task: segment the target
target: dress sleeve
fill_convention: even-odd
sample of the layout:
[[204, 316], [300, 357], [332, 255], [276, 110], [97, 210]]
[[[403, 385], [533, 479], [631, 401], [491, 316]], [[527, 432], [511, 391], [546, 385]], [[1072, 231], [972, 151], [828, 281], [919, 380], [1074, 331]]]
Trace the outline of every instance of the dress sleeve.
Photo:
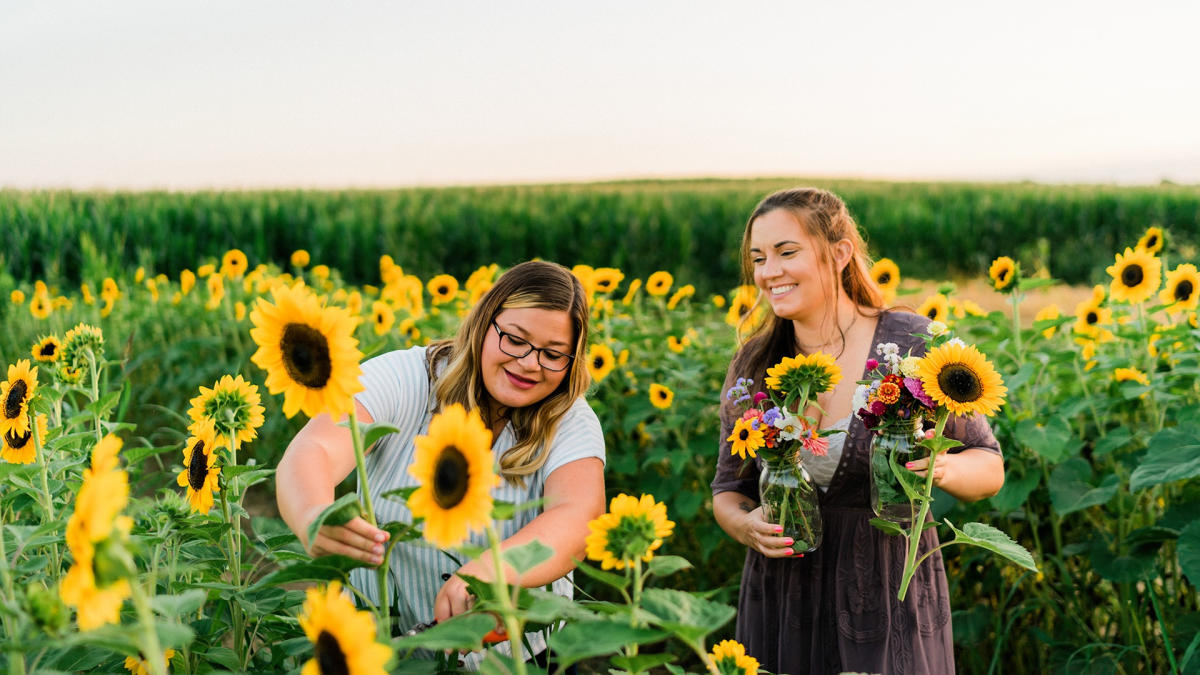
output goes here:
[[718, 441], [718, 457], [716, 473], [711, 485], [712, 495], [729, 491], [737, 492], [758, 501], [759, 497], [758, 484], [758, 472], [756, 462], [747, 462], [731, 452], [732, 443], [728, 439], [732, 433], [736, 420], [735, 411], [732, 406], [725, 405], [725, 394], [736, 381], [739, 376], [736, 366], [737, 359], [730, 366], [720, 393], [722, 404], [720, 408], [720, 435]]
[[595, 457], [606, 463], [605, 441], [600, 423], [596, 415], [584, 398], [578, 398], [561, 421], [552, 441], [544, 473], [547, 477], [558, 468], [575, 460], [591, 457]]
[[354, 397], [362, 405], [376, 422], [387, 423], [402, 429], [410, 427], [420, 422], [428, 408], [429, 386], [424, 347], [389, 352], [363, 362], [360, 382], [365, 388]]
[[981, 448], [1002, 456], [1002, 451], [985, 416], [976, 414], [968, 416], [952, 415], [947, 422], [944, 432], [947, 437], [960, 441], [963, 445], [950, 450], [949, 452], [959, 452], [968, 448]]

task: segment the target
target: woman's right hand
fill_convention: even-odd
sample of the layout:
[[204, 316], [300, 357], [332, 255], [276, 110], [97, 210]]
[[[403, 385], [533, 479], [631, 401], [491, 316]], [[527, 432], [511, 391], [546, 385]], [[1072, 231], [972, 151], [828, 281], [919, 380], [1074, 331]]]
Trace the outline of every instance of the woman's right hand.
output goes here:
[[[782, 536], [782, 527], [766, 521], [761, 505], [746, 513], [741, 522], [741, 536], [737, 538], [744, 544], [769, 558], [781, 558], [793, 556], [794, 552], [792, 548], [794, 541], [791, 537]], [[803, 557], [802, 553], [797, 557]]]
[[[381, 564], [386, 542], [389, 537], [389, 533], [371, 525], [361, 517], [356, 517], [343, 525], [324, 525], [320, 527], [314, 540], [307, 543], [306, 551], [313, 557], [325, 555], [342, 555], [359, 560], [371, 565]], [[325, 507], [316, 508], [312, 516], [307, 522], [311, 522]]]

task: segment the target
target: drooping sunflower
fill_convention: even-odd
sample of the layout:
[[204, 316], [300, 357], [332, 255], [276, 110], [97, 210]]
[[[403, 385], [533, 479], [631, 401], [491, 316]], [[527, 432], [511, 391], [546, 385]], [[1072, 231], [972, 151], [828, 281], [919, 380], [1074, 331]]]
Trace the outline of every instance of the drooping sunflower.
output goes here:
[[1166, 285], [1159, 295], [1161, 302], [1167, 305], [1167, 311], [1173, 314], [1197, 309], [1200, 292], [1200, 274], [1194, 264], [1182, 264], [1167, 273]]
[[[1055, 304], [1050, 304], [1039, 310], [1035, 316], [1035, 322], [1046, 321], [1057, 319], [1061, 316], [1059, 307]], [[1053, 336], [1057, 330], [1057, 326], [1051, 326], [1042, 330], [1042, 336], [1048, 339]]]
[[628, 286], [627, 291], [622, 300], [622, 304], [625, 306], [629, 306], [633, 302], [642, 286], [642, 279], [633, 279]]
[[0, 386], [0, 436], [10, 434], [17, 436], [24, 434], [29, 430], [28, 408], [38, 385], [38, 367], [31, 367], [29, 359], [22, 359], [8, 366], [8, 378]]
[[1123, 254], [1119, 253], [1115, 255], [1115, 264], [1105, 268], [1112, 278], [1110, 285], [1111, 295], [1114, 300], [1134, 304], [1138, 304], [1148, 299], [1159, 289], [1161, 282], [1161, 260], [1144, 249], [1133, 250], [1127, 247]]
[[695, 291], [695, 287], [691, 284], [685, 284], [678, 289], [669, 299], [667, 305], [667, 310], [675, 310], [679, 303], [683, 300], [694, 295]]
[[352, 602], [342, 591], [340, 582], [332, 580], [326, 588], [308, 588], [299, 623], [314, 647], [314, 657], [304, 664], [300, 675], [386, 675], [386, 665], [392, 656], [391, 648], [375, 641], [376, 629], [374, 617], [370, 612], [357, 610]]
[[1007, 388], [1003, 385], [1002, 378], [989, 361], [974, 346], [951, 342], [935, 348], [921, 360], [919, 374], [925, 392], [935, 403], [945, 406], [952, 414], [965, 415], [979, 413], [992, 417], [1003, 403]]
[[388, 333], [391, 329], [395, 322], [395, 313], [387, 303], [382, 301], [374, 301], [372, 304], [372, 323], [373, 329], [376, 335], [383, 335]]
[[[139, 657], [127, 656], [124, 662], [124, 667], [133, 675], [149, 675], [149, 664], [147, 659], [141, 657], [139, 653]], [[169, 648], [164, 650], [163, 659], [169, 665], [171, 660], [176, 655], [176, 650]]]
[[456, 296], [459, 286], [457, 280], [452, 276], [448, 274], [440, 274], [429, 280], [426, 287], [432, 299], [433, 305], [439, 305], [452, 301]]
[[300, 283], [290, 287], [281, 285], [272, 289], [273, 303], [260, 297], [251, 315], [254, 327], [249, 333], [259, 347], [250, 360], [267, 372], [266, 386], [271, 394], [284, 393], [283, 411], [289, 419], [301, 410], [311, 418], [325, 412], [337, 418], [353, 409], [353, 395], [364, 388], [359, 382], [361, 354], [353, 335], [359, 319], [341, 307], [322, 307], [318, 298]]
[[656, 383], [651, 383], [649, 390], [649, 398], [653, 406], [659, 409], [669, 409], [673, 403], [674, 393], [669, 387]]
[[600, 382], [611, 372], [616, 365], [614, 355], [611, 349], [608, 345], [601, 343], [597, 343], [590, 346], [588, 354], [587, 366], [592, 378], [595, 382]]
[[257, 387], [239, 376], [224, 375], [210, 388], [201, 386], [199, 395], [190, 400], [189, 416], [193, 422], [189, 425], [189, 434], [198, 435], [206, 427], [211, 426], [215, 438], [210, 440], [208, 447], [228, 447], [232, 437], [234, 445], [233, 450], [237, 450], [241, 444], [256, 439], [257, 431], [264, 423], [264, 407]]
[[[0, 458], [10, 463], [17, 464], [29, 464], [36, 461], [36, 445], [33, 439], [33, 433], [34, 429], [30, 426], [24, 433], [4, 433], [0, 439]], [[48, 432], [46, 415], [37, 414], [36, 420], [39, 442], [45, 444]]]
[[468, 412], [460, 404], [453, 404], [432, 418], [427, 435], [415, 438], [415, 458], [408, 471], [421, 485], [407, 500], [414, 517], [425, 517], [424, 537], [442, 549], [457, 547], [468, 537], [471, 530], [482, 530], [489, 523], [493, 502], [491, 489], [501, 482], [494, 470], [494, 460], [491, 448], [492, 436], [476, 409]]
[[666, 271], [661, 270], [655, 272], [649, 276], [645, 284], [645, 289], [647, 293], [653, 296], [658, 297], [664, 296], [669, 292], [674, 280], [672, 275]]
[[897, 264], [889, 258], [882, 258], [873, 264], [870, 270], [870, 275], [882, 292], [887, 302], [894, 298], [901, 281], [900, 271]]
[[591, 277], [592, 288], [597, 292], [604, 293], [609, 293], [615, 290], [623, 279], [625, 275], [619, 269], [615, 268], [604, 267], [593, 270]]
[[1136, 248], [1144, 251], [1152, 255], [1157, 255], [1163, 248], [1165, 244], [1165, 234], [1161, 227], [1153, 226], [1148, 228], [1136, 244]]
[[639, 498], [626, 494], [619, 494], [611, 500], [608, 512], [588, 523], [590, 533], [586, 539], [587, 558], [600, 562], [602, 569], [625, 569], [638, 561], [649, 562], [653, 559], [654, 552], [662, 546], [663, 539], [671, 535], [675, 524], [667, 518], [666, 504], [655, 502], [653, 495], [643, 494]]
[[187, 442], [183, 451], [184, 459], [184, 468], [177, 477], [177, 485], [187, 488], [186, 497], [195, 513], [208, 514], [214, 503], [213, 493], [220, 492], [219, 483], [220, 467], [216, 465], [217, 451], [211, 426], [206, 424], [201, 426]]
[[1010, 292], [1015, 289], [1014, 280], [1019, 276], [1019, 269], [1016, 263], [1010, 258], [1006, 256], [1000, 256], [993, 261], [989, 268], [989, 275], [993, 288], [998, 291], [1006, 292]]
[[1114, 371], [1114, 379], [1118, 382], [1133, 381], [1146, 386], [1150, 385], [1149, 379], [1145, 373], [1135, 368], [1116, 368]]
[[732, 640], [724, 640], [713, 647], [713, 651], [709, 655], [712, 659], [720, 675], [753, 675], [758, 672], [759, 662], [754, 658], [746, 654], [744, 645]]
[[932, 321], [939, 321], [945, 323], [949, 320], [949, 299], [943, 294], [937, 293], [927, 297], [917, 309], [917, 313], [926, 316]]
[[731, 434], [726, 440], [731, 442], [731, 454], [735, 454], [745, 460], [748, 456], [752, 458], [757, 457], [757, 450], [765, 446], [765, 435], [763, 429], [754, 427], [754, 420], [738, 419]]
[[777, 364], [768, 369], [763, 383], [770, 389], [782, 392], [785, 397], [791, 397], [806, 391], [810, 396], [828, 391], [841, 381], [841, 371], [834, 358], [825, 352], [818, 351], [808, 355], [799, 355], [795, 357], [786, 357]]

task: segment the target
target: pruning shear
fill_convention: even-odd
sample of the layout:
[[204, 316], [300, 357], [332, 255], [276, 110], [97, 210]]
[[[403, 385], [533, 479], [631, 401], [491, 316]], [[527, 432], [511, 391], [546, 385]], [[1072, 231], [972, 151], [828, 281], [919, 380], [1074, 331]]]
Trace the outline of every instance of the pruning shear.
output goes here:
[[[508, 639], [506, 634], [500, 629], [494, 629], [483, 636], [482, 641], [486, 644], [492, 644], [504, 641]], [[404, 633], [405, 637], [416, 635], [435, 626], [438, 622], [434, 621], [418, 623]]]

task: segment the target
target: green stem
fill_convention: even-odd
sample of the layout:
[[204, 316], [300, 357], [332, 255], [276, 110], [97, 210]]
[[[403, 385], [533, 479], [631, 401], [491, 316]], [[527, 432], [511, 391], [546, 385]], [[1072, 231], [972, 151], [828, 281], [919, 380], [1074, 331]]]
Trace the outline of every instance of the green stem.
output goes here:
[[[85, 352], [89, 365], [89, 372], [91, 391], [91, 400], [92, 404], [96, 404], [99, 400], [99, 377], [98, 368], [95, 357], [91, 349], [87, 349]], [[99, 410], [97, 407], [93, 413], [97, 441], [103, 440]]]
[[[365, 464], [365, 451], [362, 435], [357, 420], [356, 411], [352, 404], [348, 419], [356, 463], [356, 469], [365, 518], [372, 526], [379, 527], [374, 512]], [[390, 547], [386, 547], [380, 566], [376, 568], [378, 595], [378, 629], [380, 638], [386, 641], [391, 639], [391, 631], [389, 573]]]
[[1152, 582], [1147, 584], [1147, 588], [1163, 637], [1165, 649], [1171, 668], [1171, 672], [1176, 675], [1179, 673], [1179, 668], [1174, 655], [1169, 635], [1169, 630], [1164, 619], [1162, 611], [1159, 605], [1155, 591]]
[[[4, 529], [3, 520], [0, 520], [0, 579], [4, 586], [5, 593], [10, 602], [16, 604], [13, 581], [10, 573], [6, 547], [4, 539]], [[10, 675], [24, 675], [26, 671], [25, 655], [11, 650], [8, 659], [9, 671]], [[17, 637], [10, 622], [14, 620], [5, 613], [3, 620], [6, 635], [11, 639]]]
[[504, 564], [502, 555], [500, 538], [493, 522], [489, 522], [487, 532], [494, 571], [491, 583], [500, 608], [500, 612], [508, 637], [512, 658], [516, 668], [516, 675], [526, 675], [525, 664], [522, 654], [520, 641], [523, 636], [523, 628], [522, 623], [519, 619], [512, 599], [508, 593], [508, 585], [505, 581]]
[[[917, 567], [917, 553], [926, 518], [932, 501], [931, 497], [935, 464], [938, 452], [931, 452], [926, 470], [926, 479], [923, 493], [924, 497], [917, 517], [913, 519], [908, 539], [908, 550], [906, 556], [901, 585], [897, 597], [901, 602], [905, 599], [909, 585]], [[935, 437], [941, 437], [949, 417], [949, 413], [944, 413], [937, 421], [935, 432]]]
[[148, 598], [144, 590], [136, 580], [131, 580], [132, 599], [142, 626], [142, 633], [140, 637], [141, 650], [151, 673], [155, 675], [166, 675], [167, 671], [164, 656], [164, 651], [161, 647], [156, 630], [153, 613], [150, 607]]
[[1018, 371], [1023, 364], [1023, 356], [1022, 333], [1020, 321], [1020, 311], [1021, 295], [1018, 291], [1014, 290], [1010, 295], [1012, 307], [1012, 322]]
[[236, 551], [236, 543], [237, 533], [229, 502], [228, 493], [233, 490], [231, 479], [220, 493], [223, 517], [230, 526], [227, 550], [231, 573], [231, 583], [236, 590], [234, 594], [229, 597], [229, 604], [233, 636], [234, 652], [241, 661], [245, 661], [245, 651], [243, 643], [244, 631], [242, 611], [235, 595], [240, 588], [240, 563]]

